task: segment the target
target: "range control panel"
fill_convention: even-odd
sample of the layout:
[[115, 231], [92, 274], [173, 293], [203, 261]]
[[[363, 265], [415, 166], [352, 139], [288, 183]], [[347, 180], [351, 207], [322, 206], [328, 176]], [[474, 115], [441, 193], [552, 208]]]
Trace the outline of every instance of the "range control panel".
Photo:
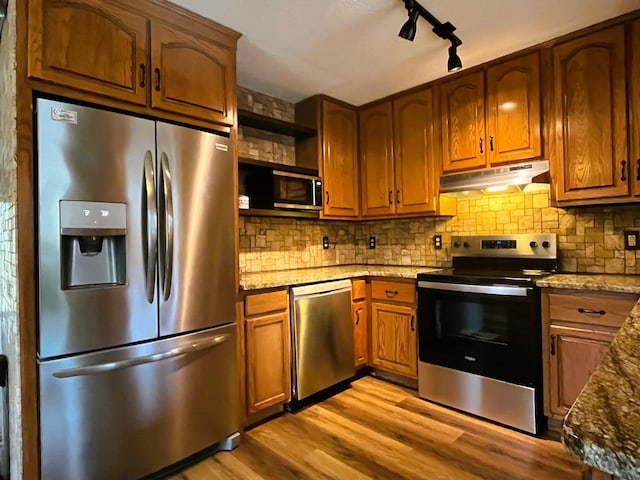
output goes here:
[[451, 251], [453, 256], [461, 256], [470, 257], [474, 256], [491, 257], [519, 257], [542, 258], [557, 258], [557, 238], [555, 234], [511, 234], [499, 236], [453, 236], [451, 240]]
[[482, 240], [481, 245], [481, 249], [513, 249], [517, 248], [517, 240]]

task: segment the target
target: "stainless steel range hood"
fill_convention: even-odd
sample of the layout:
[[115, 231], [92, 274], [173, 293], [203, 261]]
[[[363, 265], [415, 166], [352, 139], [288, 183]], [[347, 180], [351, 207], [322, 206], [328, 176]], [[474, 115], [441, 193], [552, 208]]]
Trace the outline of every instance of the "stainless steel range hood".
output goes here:
[[521, 189], [528, 184], [537, 183], [549, 183], [549, 160], [537, 160], [529, 162], [469, 172], [441, 176], [440, 183], [440, 194], [454, 194], [464, 192], [482, 191], [484, 193], [495, 191], [504, 190], [511, 186], [515, 186]]

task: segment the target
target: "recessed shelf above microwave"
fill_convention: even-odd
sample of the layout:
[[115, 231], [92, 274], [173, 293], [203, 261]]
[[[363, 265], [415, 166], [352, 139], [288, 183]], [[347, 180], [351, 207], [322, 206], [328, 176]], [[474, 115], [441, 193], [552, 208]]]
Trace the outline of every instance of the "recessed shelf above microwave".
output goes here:
[[245, 126], [294, 137], [297, 138], [308, 138], [318, 134], [316, 129], [303, 126], [271, 117], [262, 115], [246, 110], [238, 109], [238, 122], [240, 126]]
[[238, 160], [240, 170], [245, 170], [252, 167], [249, 166], [262, 167], [282, 171], [307, 175], [318, 175], [318, 170], [289, 165], [282, 164], [249, 158], [247, 157], [239, 157]]

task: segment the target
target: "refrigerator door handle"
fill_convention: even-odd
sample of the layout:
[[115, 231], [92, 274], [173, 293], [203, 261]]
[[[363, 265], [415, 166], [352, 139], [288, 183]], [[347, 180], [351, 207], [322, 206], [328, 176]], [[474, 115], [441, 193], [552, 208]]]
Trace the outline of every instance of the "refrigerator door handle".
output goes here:
[[169, 299], [171, 293], [173, 257], [174, 235], [173, 199], [172, 190], [172, 179], [167, 154], [163, 152], [161, 156], [161, 167], [162, 181], [161, 196], [160, 200], [161, 204], [161, 226], [161, 240], [160, 265], [162, 278], [163, 292], [163, 298], [165, 301]]
[[199, 342], [177, 347], [167, 351], [135, 358], [73, 368], [60, 370], [53, 373], [53, 376], [59, 378], [65, 378], [111, 372], [117, 370], [155, 362], [204, 350], [222, 344], [230, 338], [230, 334], [221, 334]]
[[157, 210], [153, 158], [151, 151], [147, 149], [144, 159], [142, 186], [142, 214], [143, 260], [145, 272], [145, 290], [147, 301], [153, 303], [155, 291], [155, 282], [157, 247], [158, 234], [157, 217]]

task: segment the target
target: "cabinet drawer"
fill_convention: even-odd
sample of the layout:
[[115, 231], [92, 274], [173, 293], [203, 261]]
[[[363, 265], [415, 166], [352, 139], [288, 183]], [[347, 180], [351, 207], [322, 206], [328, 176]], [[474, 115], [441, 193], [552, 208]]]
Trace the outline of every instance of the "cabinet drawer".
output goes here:
[[271, 292], [247, 295], [245, 298], [245, 316], [249, 316], [278, 311], [286, 310], [288, 306], [288, 293], [286, 289]]
[[635, 295], [582, 293], [566, 294], [550, 293], [549, 298], [549, 313], [551, 321], [558, 320], [619, 328], [623, 322], [628, 316], [638, 299]]
[[413, 304], [415, 303], [415, 283], [408, 283], [378, 280], [372, 280], [371, 285], [371, 295], [372, 299], [383, 300]]
[[366, 298], [366, 282], [362, 278], [357, 280], [352, 280], [352, 300], [357, 300]]

